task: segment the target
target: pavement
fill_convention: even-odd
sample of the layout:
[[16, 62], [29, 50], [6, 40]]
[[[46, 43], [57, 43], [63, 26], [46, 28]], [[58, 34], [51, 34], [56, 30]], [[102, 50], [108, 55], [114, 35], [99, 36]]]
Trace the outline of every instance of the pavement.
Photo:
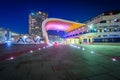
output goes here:
[[28, 52], [32, 49], [33, 50], [35, 50], [44, 46], [46, 46], [46, 44], [39, 44], [41, 45], [37, 44], [36, 45], [30, 44], [14, 44], [12, 45], [0, 44], [0, 61], [4, 60], [12, 56], [18, 56], [22, 54], [26, 54]]
[[0, 61], [0, 80], [120, 80], [120, 46], [116, 46], [100, 45], [64, 45], [60, 44], [62, 45], [56, 45], [44, 47], [44, 46], [37, 49], [32, 50], [32, 47], [30, 51], [16, 57], [15, 56], [11, 58], [10, 58]]

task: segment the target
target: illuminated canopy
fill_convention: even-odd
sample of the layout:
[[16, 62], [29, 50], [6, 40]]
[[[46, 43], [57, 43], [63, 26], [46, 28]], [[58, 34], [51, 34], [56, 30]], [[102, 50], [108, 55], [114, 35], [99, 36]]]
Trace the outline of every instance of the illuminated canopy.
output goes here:
[[50, 18], [46, 19], [44, 22], [43, 20], [42, 27], [43, 36], [44, 38], [46, 43], [49, 43], [48, 35], [46, 31], [49, 30], [55, 30], [62, 31], [69, 32], [75, 29], [80, 28], [85, 26], [85, 24], [79, 23], [74, 22], [66, 20], [54, 18]]
[[46, 21], [45, 24], [45, 29], [48, 30], [56, 30], [68, 32], [78, 28], [84, 27], [83, 26], [86, 24], [78, 23], [66, 20], [53, 18], [48, 18], [50, 19], [44, 20]]

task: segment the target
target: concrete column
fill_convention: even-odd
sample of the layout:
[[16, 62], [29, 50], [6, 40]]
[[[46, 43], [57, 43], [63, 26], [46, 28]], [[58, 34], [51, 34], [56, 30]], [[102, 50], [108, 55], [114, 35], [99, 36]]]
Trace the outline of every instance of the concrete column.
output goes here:
[[79, 44], [79, 39], [77, 37], [75, 40], [75, 44]]
[[87, 39], [87, 43], [91, 43], [90, 42], [89, 38], [85, 38]]
[[81, 45], [83, 42], [84, 38], [82, 37], [80, 37], [80, 39]]
[[93, 43], [93, 38], [90, 38], [90, 43]]
[[104, 32], [104, 29], [102, 29], [102, 32]]
[[75, 40], [74, 42], [74, 39], [70, 39], [70, 44], [74, 44]]

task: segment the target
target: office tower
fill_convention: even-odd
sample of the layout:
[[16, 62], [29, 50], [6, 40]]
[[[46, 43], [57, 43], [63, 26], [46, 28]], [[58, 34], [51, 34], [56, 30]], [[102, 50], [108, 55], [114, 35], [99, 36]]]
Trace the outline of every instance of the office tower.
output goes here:
[[29, 18], [29, 34], [32, 35], [38, 35], [42, 37], [42, 23], [48, 16], [49, 15], [43, 12], [39, 12], [41, 11], [37, 12], [34, 12], [30, 13]]

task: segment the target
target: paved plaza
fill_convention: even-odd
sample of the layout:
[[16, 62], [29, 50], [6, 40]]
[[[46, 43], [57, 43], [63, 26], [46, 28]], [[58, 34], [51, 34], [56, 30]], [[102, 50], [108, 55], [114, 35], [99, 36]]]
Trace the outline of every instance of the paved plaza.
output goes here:
[[[120, 46], [104, 45], [65, 45], [59, 44], [61, 45], [56, 45], [44, 47], [45, 46], [40, 47], [36, 47], [36, 49], [32, 50], [34, 48], [29, 48], [31, 49], [30, 51], [16, 57], [10, 58], [0, 61], [0, 80], [120, 80]], [[23, 48], [25, 47], [21, 47], [21, 49]]]

